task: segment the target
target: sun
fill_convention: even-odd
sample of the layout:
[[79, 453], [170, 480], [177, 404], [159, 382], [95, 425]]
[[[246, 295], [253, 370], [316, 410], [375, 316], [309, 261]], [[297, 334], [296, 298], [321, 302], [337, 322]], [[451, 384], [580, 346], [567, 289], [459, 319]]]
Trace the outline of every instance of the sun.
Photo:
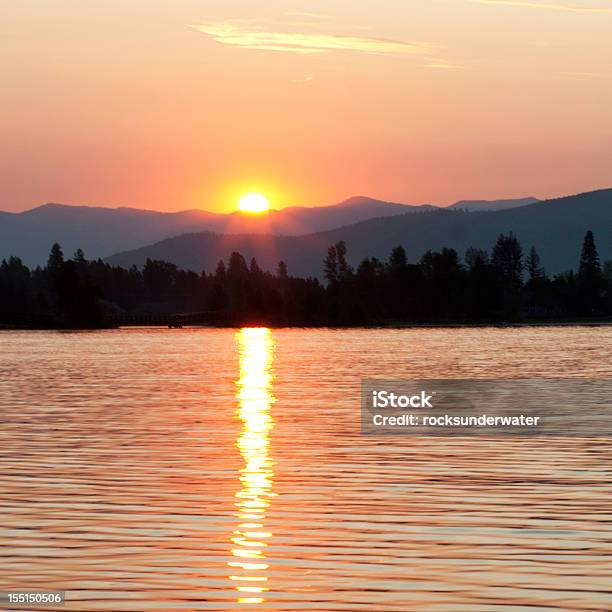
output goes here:
[[241, 197], [238, 204], [238, 209], [243, 212], [254, 213], [262, 213], [268, 211], [270, 207], [268, 199], [260, 193], [250, 192]]

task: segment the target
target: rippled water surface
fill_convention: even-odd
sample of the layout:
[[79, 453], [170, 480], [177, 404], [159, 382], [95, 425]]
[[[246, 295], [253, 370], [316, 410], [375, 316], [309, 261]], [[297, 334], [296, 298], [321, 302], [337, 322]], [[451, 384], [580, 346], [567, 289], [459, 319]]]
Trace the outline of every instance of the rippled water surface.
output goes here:
[[612, 610], [612, 500], [610, 439], [574, 439], [366, 437], [359, 434], [359, 389], [361, 378], [513, 378], [558, 377], [612, 378], [612, 330], [608, 328], [528, 328], [522, 329], [318, 330], [129, 329], [88, 333], [0, 332], [0, 589], [31, 587], [67, 591], [66, 611], [243, 610], [287, 611], [310, 609], [331, 611]]

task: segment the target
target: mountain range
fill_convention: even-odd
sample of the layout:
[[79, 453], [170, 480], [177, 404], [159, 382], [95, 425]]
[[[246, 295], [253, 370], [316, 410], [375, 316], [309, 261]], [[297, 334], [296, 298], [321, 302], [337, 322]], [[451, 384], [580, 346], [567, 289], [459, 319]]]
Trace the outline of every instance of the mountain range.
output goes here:
[[[437, 208], [430, 205], [413, 205], [381, 201], [362, 196], [356, 196], [335, 205], [316, 207], [290, 207], [258, 216], [239, 213], [220, 214], [197, 210], [168, 213], [130, 208], [114, 208], [47, 204], [19, 213], [0, 212], [0, 259], [16, 254], [29, 266], [44, 265], [52, 242], [59, 242], [68, 256], [78, 248], [82, 248], [88, 258], [106, 257], [118, 252], [143, 247], [167, 238], [190, 232], [210, 231], [219, 234], [270, 234], [278, 236], [305, 235], [334, 229], [370, 219], [431, 210]], [[523, 205], [533, 202], [533, 198], [526, 199], [490, 201], [461, 201], [451, 206], [469, 210]]]
[[239, 251], [248, 259], [255, 257], [262, 268], [274, 271], [279, 260], [285, 261], [291, 274], [303, 276], [321, 276], [323, 260], [329, 245], [341, 240], [347, 243], [349, 261], [354, 265], [366, 257], [387, 258], [392, 247], [400, 244], [404, 246], [410, 261], [415, 262], [427, 249], [455, 248], [461, 256], [469, 246], [490, 250], [499, 234], [513, 232], [521, 242], [525, 251], [535, 245], [549, 274], [577, 268], [583, 237], [587, 230], [593, 230], [602, 261], [612, 258], [612, 188], [560, 198], [524, 204], [518, 207], [492, 211], [470, 212], [463, 206], [449, 209], [421, 208], [407, 213], [377, 217], [330, 230], [297, 236], [276, 236], [249, 234], [221, 234], [210, 232], [191, 233], [163, 240], [143, 248], [126, 251], [108, 258], [109, 262], [126, 267], [143, 265], [147, 258], [162, 259], [196, 271], [213, 271], [219, 259], [226, 259], [231, 251]]
[[461, 200], [447, 207], [449, 209], [457, 209], [471, 211], [496, 211], [510, 209], [535, 203], [539, 201], [537, 198], [529, 197], [528, 198], [514, 199], [484, 200]]

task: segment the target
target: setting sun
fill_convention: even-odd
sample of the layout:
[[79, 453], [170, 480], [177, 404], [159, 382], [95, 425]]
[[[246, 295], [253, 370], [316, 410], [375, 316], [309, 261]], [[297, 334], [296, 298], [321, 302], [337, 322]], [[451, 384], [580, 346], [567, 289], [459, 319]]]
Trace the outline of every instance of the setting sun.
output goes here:
[[258, 213], [262, 213], [268, 211], [270, 207], [268, 199], [263, 194], [251, 192], [242, 196], [239, 201], [238, 208], [241, 212]]

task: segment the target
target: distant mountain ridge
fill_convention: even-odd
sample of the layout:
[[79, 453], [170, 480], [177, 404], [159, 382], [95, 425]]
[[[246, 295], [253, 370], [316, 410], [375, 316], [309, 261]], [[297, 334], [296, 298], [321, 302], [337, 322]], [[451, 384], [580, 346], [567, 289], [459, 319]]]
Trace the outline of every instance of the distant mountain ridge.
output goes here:
[[612, 259], [612, 188], [554, 199], [498, 211], [470, 212], [459, 209], [430, 209], [418, 213], [375, 218], [332, 230], [295, 237], [249, 235], [221, 235], [213, 233], [192, 233], [164, 240], [144, 248], [123, 252], [108, 258], [109, 262], [123, 266], [142, 265], [147, 258], [162, 259], [196, 271], [212, 271], [220, 259], [226, 259], [231, 251], [239, 251], [248, 259], [255, 257], [262, 268], [273, 270], [281, 259], [287, 263], [291, 274], [306, 276], [321, 276], [323, 259], [328, 246], [340, 240], [346, 241], [350, 263], [354, 265], [366, 257], [387, 258], [392, 247], [402, 243], [413, 263], [428, 249], [455, 248], [461, 256], [469, 246], [490, 250], [499, 234], [513, 232], [521, 242], [525, 251], [535, 245], [549, 274], [577, 267], [582, 240], [587, 229], [593, 230], [602, 260]]
[[509, 209], [532, 204], [539, 202], [539, 199], [532, 197], [526, 197], [528, 198], [512, 199], [488, 200], [462, 200], [455, 203], [448, 207], [448, 209], [455, 209], [466, 210], [474, 212], [479, 211], [496, 211]]
[[282, 236], [310, 234], [345, 226], [364, 220], [410, 212], [424, 212], [436, 208], [431, 205], [413, 205], [382, 201], [362, 196], [355, 196], [335, 205], [319, 207], [290, 207], [257, 216], [234, 213], [225, 214], [196, 210], [168, 213], [124, 207], [116, 208], [46, 204], [21, 213], [0, 212], [0, 259], [17, 254], [28, 266], [45, 265], [51, 243], [59, 242], [68, 256], [81, 247], [89, 258], [105, 257], [118, 252], [142, 247], [167, 238], [190, 232], [207, 231], [225, 234], [272, 234]]

